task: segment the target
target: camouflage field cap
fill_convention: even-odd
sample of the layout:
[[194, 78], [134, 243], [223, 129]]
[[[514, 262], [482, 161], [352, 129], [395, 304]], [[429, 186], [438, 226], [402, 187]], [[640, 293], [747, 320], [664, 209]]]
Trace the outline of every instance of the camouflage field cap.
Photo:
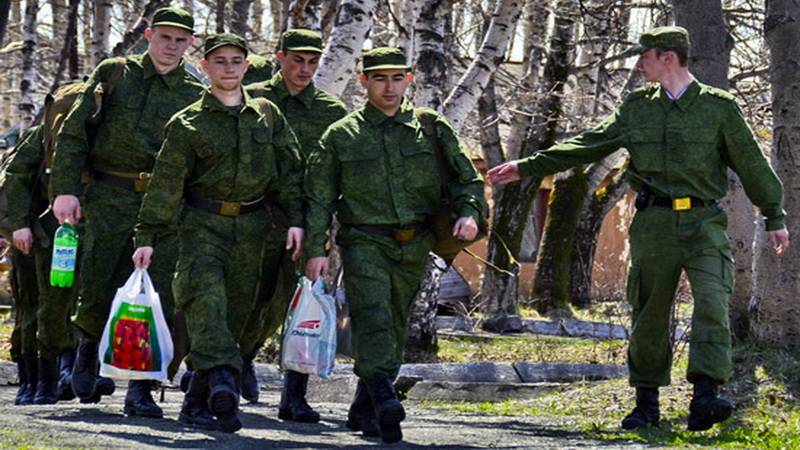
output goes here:
[[379, 47], [368, 51], [363, 54], [363, 72], [377, 70], [398, 69], [409, 70], [412, 68], [407, 64], [405, 55], [400, 49], [388, 47]]
[[654, 48], [669, 49], [689, 49], [690, 45], [689, 33], [685, 28], [677, 26], [664, 26], [655, 28], [641, 34], [638, 45], [632, 47], [629, 52], [633, 54], [640, 54]]
[[285, 32], [282, 37], [282, 43], [281, 50], [285, 52], [287, 51], [308, 52], [322, 53], [323, 49], [323, 43], [321, 35], [314, 31], [307, 29], [292, 29]]
[[222, 33], [218, 34], [213, 34], [208, 36], [204, 45], [204, 56], [208, 56], [212, 52], [217, 49], [224, 46], [233, 46], [242, 50], [247, 56], [248, 52], [245, 39], [237, 35], [229, 33]]
[[151, 27], [162, 26], [170, 26], [184, 29], [193, 32], [194, 18], [186, 11], [177, 7], [165, 7], [157, 10], [154, 14]]

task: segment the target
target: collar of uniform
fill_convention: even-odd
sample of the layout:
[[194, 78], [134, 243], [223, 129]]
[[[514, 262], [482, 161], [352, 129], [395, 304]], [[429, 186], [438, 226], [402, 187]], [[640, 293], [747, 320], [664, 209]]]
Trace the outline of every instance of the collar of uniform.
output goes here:
[[282, 101], [289, 97], [293, 97], [300, 101], [307, 109], [311, 109], [313, 105], [314, 95], [314, 90], [315, 90], [313, 82], [296, 95], [292, 96], [286, 84], [281, 72], [277, 72], [269, 82], [272, 86], [277, 97], [281, 101]]
[[673, 105], [677, 107], [682, 111], [685, 111], [688, 106], [698, 97], [700, 90], [699, 84], [697, 80], [693, 80], [686, 88], [680, 97], [676, 100], [671, 100], [666, 90], [662, 86], [657, 90], [660, 100], [668, 105]]
[[[209, 86], [203, 93], [202, 98], [202, 107], [209, 110], [223, 112], [228, 114], [232, 114], [229, 108], [222, 104], [218, 98], [212, 93]], [[260, 111], [257, 104], [246, 90], [242, 89], [243, 94], [242, 101], [242, 107], [240, 111], [241, 112], [248, 108], [256, 112]]]
[[368, 102], [366, 104], [364, 108], [364, 115], [367, 120], [374, 125], [378, 126], [388, 119], [392, 119], [396, 122], [414, 127], [414, 122], [413, 105], [408, 100], [404, 98], [396, 114], [391, 117], [388, 116]]
[[182, 73], [184, 69], [184, 61], [182, 58], [177, 66], [171, 71], [162, 75], [157, 71], [148, 53], [144, 53], [142, 60], [143, 78], [148, 79], [154, 76], [161, 75], [161, 79], [165, 82], [168, 87], [173, 88], [182, 78]]

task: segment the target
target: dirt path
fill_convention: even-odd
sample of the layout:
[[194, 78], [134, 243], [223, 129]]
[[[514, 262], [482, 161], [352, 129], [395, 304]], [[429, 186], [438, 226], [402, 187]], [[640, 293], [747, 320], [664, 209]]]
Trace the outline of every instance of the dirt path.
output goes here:
[[[275, 418], [278, 393], [274, 391], [262, 392], [262, 401], [258, 405], [242, 405], [243, 430], [235, 434], [199, 431], [184, 427], [176, 421], [182, 395], [178, 390], [168, 390], [163, 404], [166, 418], [161, 420], [126, 418], [121, 413], [124, 390], [120, 389], [109, 399], [98, 405], [81, 405], [74, 401], [52, 406], [13, 406], [13, 398], [16, 388], [0, 387], [0, 448], [35, 447], [130, 448], [224, 448], [229, 449], [262, 448], [347, 448], [376, 447], [380, 440], [366, 439], [346, 429], [344, 423], [348, 404], [324, 403], [317, 406], [324, 419], [318, 424], [283, 423]], [[560, 448], [636, 448], [640, 446], [588, 440], [579, 433], [570, 431], [556, 420], [541, 416], [511, 417], [460, 414], [425, 408], [420, 403], [406, 402], [409, 418], [404, 424], [405, 441], [391, 448]]]

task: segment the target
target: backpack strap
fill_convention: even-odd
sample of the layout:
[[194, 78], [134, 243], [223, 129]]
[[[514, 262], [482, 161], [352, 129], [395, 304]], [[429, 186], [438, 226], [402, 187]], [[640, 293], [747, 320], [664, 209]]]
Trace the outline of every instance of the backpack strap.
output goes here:
[[452, 179], [450, 167], [447, 161], [441, 141], [439, 128], [436, 123], [438, 116], [437, 114], [425, 108], [414, 108], [414, 115], [421, 124], [423, 133], [433, 148], [437, 164], [437, 169], [439, 173], [442, 197], [443, 203], [449, 203], [449, 198], [447, 194], [449, 182]]
[[92, 116], [92, 120], [96, 121], [96, 124], [100, 122], [103, 106], [103, 99], [111, 96], [123, 75], [126, 62], [126, 57], [115, 57], [111, 59], [113, 65], [111, 72], [107, 78], [99, 83], [94, 90], [93, 93], [96, 109]]

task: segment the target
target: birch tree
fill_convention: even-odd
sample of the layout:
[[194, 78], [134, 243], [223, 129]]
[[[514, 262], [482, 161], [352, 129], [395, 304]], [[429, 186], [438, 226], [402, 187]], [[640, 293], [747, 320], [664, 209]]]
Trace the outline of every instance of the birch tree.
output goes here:
[[378, 5], [377, 0], [343, 0], [339, 9], [335, 25], [326, 44], [314, 81], [317, 86], [336, 96], [342, 95], [348, 83], [354, 76], [356, 72], [356, 64], [361, 53], [364, 42], [372, 26], [372, 17]]
[[0, 3], [0, 47], [4, 46], [6, 30], [8, 25], [8, 21], [11, 7], [11, 0], [2, 0]]
[[467, 70], [444, 102], [444, 113], [457, 131], [470, 112], [473, 111], [491, 75], [504, 60], [508, 44], [522, 11], [523, 2], [518, 0], [498, 0], [479, 52], [470, 64]]
[[[800, 88], [800, 29], [797, 25], [800, 21], [800, 3], [792, 0], [769, 0], [766, 4], [765, 35], [770, 51], [771, 62], [769, 71], [772, 91], [773, 131], [771, 159], [773, 166], [784, 185], [785, 193], [786, 227], [795, 234], [800, 228], [800, 172], [797, 162], [800, 158], [800, 129], [796, 125], [800, 112], [800, 104], [795, 99], [795, 94]], [[761, 229], [757, 234], [756, 259], [756, 284], [750, 306], [752, 333], [760, 341], [796, 349], [800, 343], [800, 299], [797, 294], [797, 287], [800, 280], [800, 253], [794, 249], [778, 258], [764, 241], [764, 233]]]
[[293, 0], [289, 7], [290, 15], [289, 28], [304, 28], [317, 31], [321, 31], [322, 8], [322, 0]]
[[[53, 83], [50, 89], [50, 93], [54, 92], [56, 88], [60, 85], [65, 68], [69, 65], [72, 59], [72, 52], [77, 50], [76, 46], [77, 20], [79, 0], [69, 0], [68, 8], [66, 11], [66, 27], [63, 34], [64, 38], [62, 47], [60, 53], [59, 62], [55, 74]], [[70, 69], [70, 78], [72, 78], [72, 72]]]
[[108, 56], [109, 52], [109, 43], [111, 27], [111, 10], [114, 4], [109, 0], [94, 0], [94, 17], [92, 38], [91, 47], [91, 63], [93, 67]]
[[35, 108], [36, 103], [34, 98], [36, 85], [37, 75], [36, 59], [35, 54], [37, 43], [37, 39], [36, 28], [39, 5], [37, 0], [27, 0], [25, 8], [23, 28], [22, 71], [22, 77], [20, 85], [19, 118], [23, 129], [27, 128], [30, 124]]
[[452, 0], [426, 0], [420, 12], [419, 18], [414, 26], [414, 33], [416, 37], [414, 69], [415, 73], [414, 94], [413, 98], [415, 105], [428, 107], [441, 112], [447, 81], [447, 58], [445, 50], [446, 17], [452, 13]]

